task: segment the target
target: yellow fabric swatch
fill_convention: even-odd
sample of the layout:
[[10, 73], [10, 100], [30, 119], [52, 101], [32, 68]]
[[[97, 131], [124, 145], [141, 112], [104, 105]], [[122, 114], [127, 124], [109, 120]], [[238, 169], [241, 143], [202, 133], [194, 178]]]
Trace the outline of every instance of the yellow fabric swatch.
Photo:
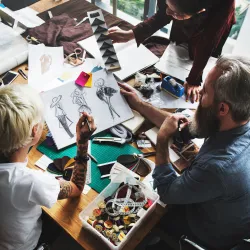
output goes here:
[[84, 86], [84, 87], [88, 87], [91, 88], [92, 86], [92, 73], [88, 73], [90, 77], [89, 78], [87, 82]]

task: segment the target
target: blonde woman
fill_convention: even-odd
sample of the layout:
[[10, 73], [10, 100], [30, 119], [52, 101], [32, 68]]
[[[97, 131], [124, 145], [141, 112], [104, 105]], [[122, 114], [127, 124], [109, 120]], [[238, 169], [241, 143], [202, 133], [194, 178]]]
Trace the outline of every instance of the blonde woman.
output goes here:
[[[1, 200], [0, 211], [1, 230], [0, 231], [0, 249], [31, 250], [35, 248], [38, 242], [42, 230], [41, 213], [41, 206], [52, 207], [57, 200], [72, 197], [80, 196], [85, 184], [88, 155], [87, 157], [88, 143], [88, 139], [96, 128], [92, 117], [84, 113], [77, 123], [76, 132], [77, 137], [76, 141], [78, 148], [75, 159], [76, 159], [75, 165], [71, 180], [60, 182], [54, 178], [44, 174], [38, 171], [27, 168], [27, 157], [29, 149], [39, 141], [43, 128], [43, 106], [39, 95], [33, 91], [30, 87], [23, 85], [10, 85], [0, 89], [0, 196]], [[91, 130], [84, 124], [85, 119], [88, 119]]]

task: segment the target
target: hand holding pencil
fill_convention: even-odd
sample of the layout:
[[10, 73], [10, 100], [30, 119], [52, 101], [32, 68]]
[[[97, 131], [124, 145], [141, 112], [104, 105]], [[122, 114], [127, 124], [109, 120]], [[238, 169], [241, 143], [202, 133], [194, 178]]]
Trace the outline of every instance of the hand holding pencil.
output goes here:
[[86, 155], [87, 153], [87, 151], [88, 141], [93, 133], [96, 129], [96, 126], [94, 122], [94, 118], [85, 112], [83, 112], [76, 126], [76, 142], [78, 149], [78, 153], [80, 153], [80, 155]]

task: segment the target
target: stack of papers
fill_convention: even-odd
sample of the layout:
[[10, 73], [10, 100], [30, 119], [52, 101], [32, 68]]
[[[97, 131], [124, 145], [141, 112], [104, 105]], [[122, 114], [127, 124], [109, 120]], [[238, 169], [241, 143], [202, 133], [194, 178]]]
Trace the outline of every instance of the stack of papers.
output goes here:
[[132, 110], [134, 117], [122, 123], [122, 125], [134, 134], [141, 126], [145, 120], [145, 119], [141, 114], [134, 110]]
[[1, 60], [0, 69], [0, 75], [23, 63], [27, 60], [28, 56], [28, 45], [27, 41], [16, 32], [10, 27], [0, 22], [0, 56]]

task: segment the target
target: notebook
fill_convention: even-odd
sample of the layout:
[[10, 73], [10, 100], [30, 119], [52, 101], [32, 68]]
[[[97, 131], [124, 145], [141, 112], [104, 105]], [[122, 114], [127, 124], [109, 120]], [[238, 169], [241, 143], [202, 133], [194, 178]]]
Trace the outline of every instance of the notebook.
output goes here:
[[80, 87], [73, 82], [72, 81], [62, 86], [40, 93], [45, 107], [45, 120], [52, 135], [58, 150], [59, 149], [66, 147], [76, 142], [76, 125], [83, 111], [90, 114], [94, 117], [97, 128], [95, 134], [121, 123], [133, 117], [133, 113], [127, 103], [124, 97], [120, 93], [119, 87], [112, 73], [107, 74], [105, 70], [100, 70], [92, 74], [93, 83], [91, 88]]
[[0, 75], [12, 69], [26, 61], [28, 57], [28, 44], [26, 40], [10, 27], [0, 22], [0, 37], [1, 35], [0, 44], [0, 54], [2, 61], [1, 59], [0, 68]]
[[[114, 44], [114, 46], [121, 68], [122, 69], [113, 73], [121, 80], [124, 80], [137, 72], [155, 64], [160, 59], [156, 56], [143, 45], [141, 44], [138, 48], [134, 39], [126, 43]], [[77, 43], [90, 54], [104, 67], [104, 63], [101, 54], [94, 36], [92, 36]]]
[[134, 134], [141, 126], [145, 120], [145, 119], [141, 114], [134, 110], [132, 110], [134, 117], [122, 123], [122, 125]]

